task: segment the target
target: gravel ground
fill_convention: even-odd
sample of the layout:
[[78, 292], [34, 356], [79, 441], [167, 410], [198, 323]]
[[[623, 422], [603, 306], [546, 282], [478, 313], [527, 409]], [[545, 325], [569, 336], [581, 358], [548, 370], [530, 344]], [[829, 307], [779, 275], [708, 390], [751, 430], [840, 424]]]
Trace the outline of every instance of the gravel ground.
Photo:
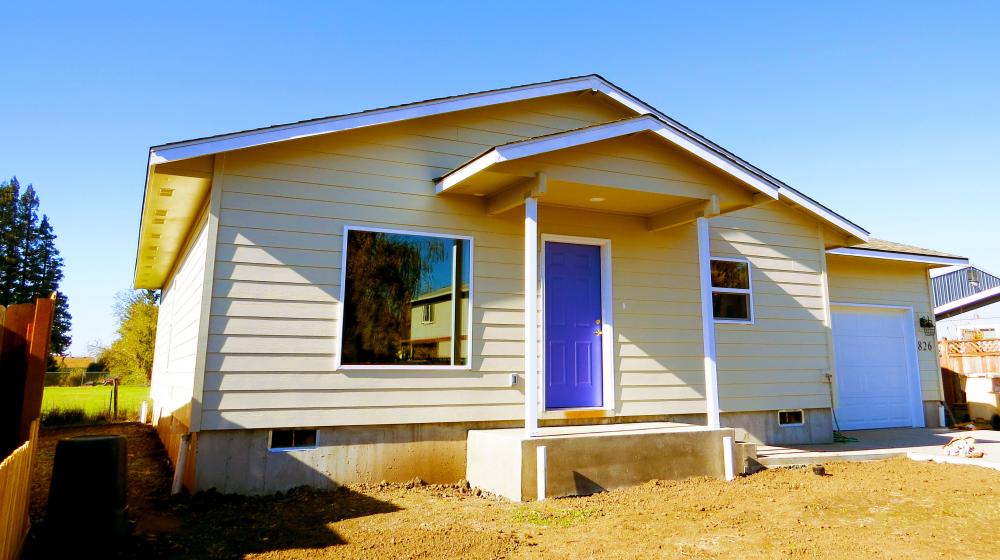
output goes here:
[[[132, 518], [137, 521], [136, 535], [119, 556], [129, 558], [260, 558], [265, 559], [544, 558], [1000, 558], [993, 536], [1000, 519], [1000, 472], [973, 467], [919, 463], [902, 458], [870, 463], [830, 463], [825, 477], [806, 469], [774, 469], [728, 483], [712, 479], [651, 482], [641, 486], [583, 497], [516, 505], [457, 485], [389, 484], [345, 487], [335, 491], [295, 490], [274, 496], [251, 498], [207, 493], [170, 499], [168, 495], [171, 471], [153, 431], [132, 423], [44, 431], [36, 471], [33, 519], [42, 522], [54, 444], [59, 438], [85, 433], [123, 433], [129, 437], [129, 499]], [[40, 531], [34, 531], [33, 548], [38, 549]]]

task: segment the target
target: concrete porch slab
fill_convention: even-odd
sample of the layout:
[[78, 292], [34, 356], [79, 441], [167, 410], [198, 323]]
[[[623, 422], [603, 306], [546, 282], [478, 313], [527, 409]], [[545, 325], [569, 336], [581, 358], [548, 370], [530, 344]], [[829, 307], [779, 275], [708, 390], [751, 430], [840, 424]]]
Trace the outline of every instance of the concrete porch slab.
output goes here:
[[[638, 484], [655, 479], [675, 479], [696, 476], [724, 477], [723, 437], [734, 435], [734, 430], [663, 422], [600, 425], [543, 427], [537, 437], [527, 438], [523, 428], [469, 431], [467, 445], [467, 479], [471, 485], [516, 501], [537, 499], [536, 456], [538, 447], [545, 446], [547, 451], [546, 497], [581, 495]], [[744, 463], [743, 455], [753, 451], [746, 446], [736, 445], [734, 460], [737, 466]]]
[[787, 446], [757, 446], [757, 461], [766, 467], [798, 466], [837, 461], [855, 461], [878, 460], [901, 456], [911, 456], [920, 460], [929, 460], [946, 457], [941, 447], [956, 435], [969, 435], [975, 438], [977, 447], [986, 453], [985, 457], [968, 461], [1000, 464], [1000, 432], [989, 430], [977, 430], [973, 431], [941, 429], [898, 428], [892, 429], [863, 430], [844, 432], [844, 434], [859, 440], [854, 442]]

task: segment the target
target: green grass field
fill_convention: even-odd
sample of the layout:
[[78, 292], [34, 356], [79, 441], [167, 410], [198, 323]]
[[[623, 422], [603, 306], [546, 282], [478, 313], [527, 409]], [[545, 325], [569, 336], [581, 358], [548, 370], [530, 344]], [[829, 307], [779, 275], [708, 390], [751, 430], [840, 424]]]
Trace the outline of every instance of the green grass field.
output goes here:
[[[67, 423], [83, 423], [109, 420], [109, 405], [113, 387], [107, 386], [53, 387], [44, 388], [42, 407], [42, 420], [44, 424]], [[138, 417], [140, 402], [149, 397], [149, 387], [141, 386], [119, 386], [119, 419], [134, 419]], [[62, 420], [69, 412], [73, 412], [70, 418]]]

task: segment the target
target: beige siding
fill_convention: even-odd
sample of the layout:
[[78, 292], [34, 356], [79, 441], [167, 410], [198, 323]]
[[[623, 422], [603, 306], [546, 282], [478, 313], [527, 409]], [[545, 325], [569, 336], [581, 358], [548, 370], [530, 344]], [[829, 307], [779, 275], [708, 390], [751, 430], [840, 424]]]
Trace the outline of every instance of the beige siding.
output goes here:
[[[229, 153], [225, 161], [204, 386], [203, 429], [221, 428], [466, 421], [517, 420], [523, 415], [523, 384], [509, 387], [509, 373], [523, 371], [523, 224], [520, 209], [501, 216], [487, 216], [480, 198], [435, 196], [433, 179], [495, 144], [623, 117], [620, 109], [596, 102], [596, 97], [575, 95], [521, 103]], [[334, 371], [344, 225], [370, 226], [468, 235], [474, 238], [471, 369], [467, 371]], [[642, 218], [546, 206], [542, 200], [540, 233], [606, 238], [612, 240], [616, 391], [616, 415], [704, 413], [704, 380], [695, 229], [690, 225], [650, 234]], [[750, 327], [720, 326], [719, 340], [723, 411], [829, 406], [820, 377], [828, 367], [819, 268], [819, 241], [816, 224], [777, 203], [713, 220], [712, 250], [718, 255], [748, 255], [753, 263], [757, 322]], [[585, 166], [577, 159], [556, 162], [624, 185], [638, 182], [640, 174], [671, 167], [671, 181], [720, 187], [717, 171], [686, 171], [674, 155], [654, 162], [655, 152], [636, 148], [624, 154], [594, 152]]]
[[[922, 316], [934, 317], [930, 297], [928, 271], [926, 265], [915, 263], [906, 263], [876, 259], [829, 255], [828, 262], [831, 302], [905, 306], [912, 308], [916, 319]], [[937, 359], [935, 336], [925, 334], [919, 325], [915, 326], [918, 341], [928, 342], [930, 349], [918, 352], [923, 400], [941, 400], [940, 387], [940, 371]]]
[[199, 326], [201, 314], [205, 271], [207, 240], [207, 222], [203, 217], [196, 226], [172, 274], [162, 290], [158, 320], [151, 391], [150, 395], [161, 417], [171, 417], [185, 426], [190, 426], [190, 409], [193, 393]]
[[761, 206], [740, 211], [711, 220], [711, 251], [713, 256], [747, 258], [751, 265], [755, 322], [751, 325], [717, 324], [717, 344], [721, 410], [731, 412], [791, 408], [821, 408], [830, 406], [829, 386], [823, 376], [831, 369], [829, 364], [821, 268], [821, 243], [816, 221], [780, 203], [773, 202]]

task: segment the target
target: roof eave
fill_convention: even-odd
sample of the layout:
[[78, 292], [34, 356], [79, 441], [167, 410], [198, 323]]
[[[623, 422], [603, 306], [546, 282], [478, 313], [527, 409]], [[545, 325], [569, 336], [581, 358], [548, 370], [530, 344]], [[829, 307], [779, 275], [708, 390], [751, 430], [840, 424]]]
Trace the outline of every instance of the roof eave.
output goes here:
[[848, 247], [826, 250], [827, 254], [898, 261], [929, 264], [939, 266], [963, 265], [968, 264], [968, 259], [959, 257], [947, 257], [885, 251]]
[[948, 318], [963, 313], [984, 307], [1000, 301], [1000, 287], [995, 287], [954, 301], [934, 308], [935, 319], [939, 320]]

